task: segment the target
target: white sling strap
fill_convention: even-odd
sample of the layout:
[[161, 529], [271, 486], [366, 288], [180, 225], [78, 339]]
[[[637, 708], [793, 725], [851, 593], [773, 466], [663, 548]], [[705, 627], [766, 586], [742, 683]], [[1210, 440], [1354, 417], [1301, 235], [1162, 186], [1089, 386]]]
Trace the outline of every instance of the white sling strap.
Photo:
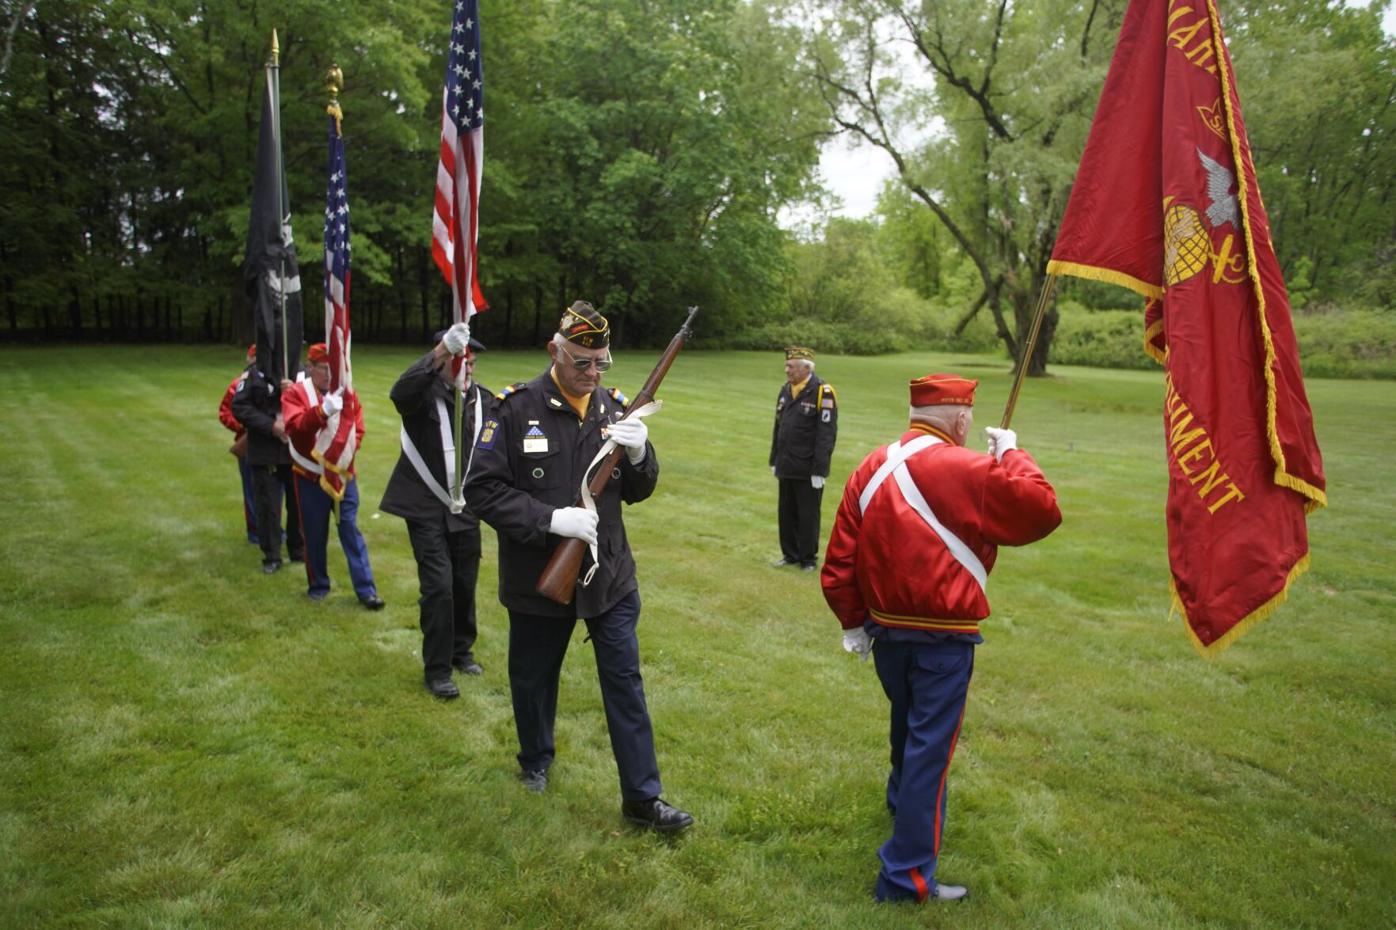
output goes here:
[[[589, 511], [599, 514], [589, 487], [591, 473], [595, 468], [617, 445], [613, 440], [608, 438], [584, 470], [579, 492], [583, 507]], [[599, 566], [599, 551], [596, 543], [590, 543], [589, 547], [593, 564], [580, 582], [583, 587], [588, 586], [594, 577]], [[642, 406], [629, 412], [626, 418], [644, 417], [656, 412], [662, 408], [662, 400], [655, 399]]]
[[982, 563], [975, 553], [937, 518], [912, 478], [905, 463], [910, 456], [943, 441], [927, 433], [902, 446], [898, 441], [887, 446], [887, 459], [874, 474], [859, 498], [860, 513], [864, 513], [873, 496], [889, 476], [893, 477], [906, 502], [941, 540], [951, 554], [974, 578], [982, 590], [986, 589], [987, 573]]
[[[462, 508], [436, 480], [411, 439], [404, 425], [400, 431], [400, 443], [404, 453], [428, 489], [454, 513], [459, 513]], [[436, 402], [447, 484], [453, 488], [455, 484], [454, 447], [450, 418], [443, 400], [438, 397]], [[482, 427], [482, 418], [480, 411], [479, 386], [473, 386], [476, 413], [471, 448], [471, 455], [466, 467], [466, 476], [473, 462], [474, 448]]]
[[[308, 472], [318, 475], [323, 475], [324, 471], [323, 467], [320, 463], [308, 458], [300, 453], [293, 442], [288, 440], [286, 443], [291, 457], [295, 463]], [[297, 386], [304, 386], [311, 407], [319, 406], [318, 396], [313, 384], [307, 377], [297, 381]]]

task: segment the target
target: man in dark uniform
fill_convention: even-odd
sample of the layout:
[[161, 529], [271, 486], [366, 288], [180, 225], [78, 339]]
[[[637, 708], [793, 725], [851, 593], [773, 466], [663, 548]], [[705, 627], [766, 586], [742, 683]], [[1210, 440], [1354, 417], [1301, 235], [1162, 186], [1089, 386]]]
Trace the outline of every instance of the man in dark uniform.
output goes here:
[[806, 347], [792, 346], [786, 349], [785, 373], [787, 382], [778, 395], [769, 464], [778, 482], [778, 515], [781, 558], [773, 564], [777, 567], [799, 565], [804, 571], [815, 571], [818, 550], [822, 493], [837, 435], [837, 398], [833, 387], [814, 374], [814, 351]]
[[[475, 463], [466, 492], [471, 508], [497, 530], [499, 546], [499, 597], [510, 619], [509, 670], [523, 784], [531, 791], [544, 792], [555, 753], [554, 730], [561, 667], [577, 619], [584, 619], [593, 646], [610, 738], [619, 773], [623, 816], [630, 822], [667, 833], [691, 826], [694, 818], [660, 799], [661, 783], [641, 674], [636, 630], [641, 607], [634, 562], [621, 517], [621, 504], [646, 500], [656, 487], [659, 465], [642, 419], [623, 420], [626, 400], [618, 391], [600, 388], [601, 374], [611, 366], [608, 321], [587, 302], [578, 300], [564, 315], [548, 350], [553, 365], [533, 380], [511, 386], [499, 395], [495, 417], [486, 423], [477, 443]], [[583, 577], [571, 602], [563, 606], [535, 592], [538, 577], [563, 536], [589, 542], [593, 555], [582, 563]], [[584, 474], [608, 437], [625, 450], [594, 510], [573, 506]]]
[[469, 474], [474, 439], [495, 406], [491, 393], [473, 381], [475, 353], [485, 347], [469, 336], [464, 323], [438, 334], [438, 344], [402, 374], [389, 394], [402, 419], [401, 453], [380, 505], [381, 511], [405, 518], [417, 566], [425, 688], [441, 699], [457, 698], [460, 691], [450, 675], [453, 667], [472, 677], [484, 672], [472, 653], [478, 632], [475, 604], [475, 591], [481, 554], [481, 538], [477, 516], [451, 499], [457, 482], [454, 431], [456, 392], [453, 382], [453, 359], [460, 358], [466, 405], [463, 415], [461, 442], [466, 451], [460, 467]]
[[[232, 413], [248, 430], [248, 443], [245, 459], [251, 471], [259, 544], [263, 554], [262, 567], [264, 573], [271, 574], [282, 568], [280, 534], [274, 530], [282, 525], [281, 510], [283, 499], [293, 501], [294, 487], [286, 433], [281, 412], [281, 385], [273, 383], [257, 365], [252, 365], [247, 378], [239, 382], [232, 404]], [[303, 561], [303, 545], [296, 508], [289, 505], [286, 509], [285, 536], [291, 562]], [[260, 528], [271, 528], [270, 532], [262, 532]]]

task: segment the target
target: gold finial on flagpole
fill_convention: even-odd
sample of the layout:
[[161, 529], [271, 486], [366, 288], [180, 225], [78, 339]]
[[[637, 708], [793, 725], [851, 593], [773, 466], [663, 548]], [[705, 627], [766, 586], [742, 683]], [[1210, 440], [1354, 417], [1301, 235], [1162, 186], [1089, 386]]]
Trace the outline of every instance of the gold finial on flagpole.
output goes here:
[[326, 108], [326, 113], [335, 119], [336, 136], [342, 136], [342, 125], [343, 113], [339, 102], [338, 96], [344, 85], [344, 80], [342, 72], [337, 63], [332, 63], [326, 75], [325, 81], [330, 100]]
[[276, 30], [273, 27], [271, 38], [270, 60], [269, 64], [273, 67], [279, 67], [279, 44]]

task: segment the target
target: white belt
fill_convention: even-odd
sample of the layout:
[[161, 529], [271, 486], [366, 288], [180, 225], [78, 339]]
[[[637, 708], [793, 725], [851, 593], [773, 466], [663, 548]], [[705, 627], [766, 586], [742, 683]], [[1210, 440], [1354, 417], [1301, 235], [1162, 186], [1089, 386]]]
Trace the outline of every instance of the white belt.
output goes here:
[[[427, 488], [453, 513], [460, 513], [464, 507], [463, 499], [455, 499], [435, 479], [427, 465], [412, 441], [404, 425], [399, 432], [402, 450]], [[455, 448], [449, 415], [443, 400], [438, 397], [436, 402], [447, 484], [454, 487], [456, 483], [454, 464]], [[468, 475], [473, 459], [476, 443], [482, 428], [482, 420], [478, 384], [473, 389], [476, 412], [470, 456], [466, 464], [464, 477]]]
[[931, 530], [946, 546], [951, 555], [973, 576], [982, 591], [986, 591], [987, 571], [973, 550], [939, 521], [913, 480], [905, 463], [913, 455], [943, 441], [931, 435], [923, 435], [902, 446], [898, 441], [887, 446], [887, 459], [876, 471], [859, 497], [860, 515], [865, 512], [873, 496], [889, 476], [893, 477], [907, 504], [918, 514]]
[[[597, 509], [589, 487], [589, 481], [592, 470], [618, 445], [613, 440], [608, 438], [585, 469], [581, 483], [580, 494], [583, 507], [596, 514]], [[625, 418], [642, 418], [662, 409], [662, 400], [655, 399], [630, 412]], [[599, 554], [597, 544], [593, 543], [588, 545], [594, 563], [581, 581], [582, 586], [587, 586], [594, 576], [599, 566]]]

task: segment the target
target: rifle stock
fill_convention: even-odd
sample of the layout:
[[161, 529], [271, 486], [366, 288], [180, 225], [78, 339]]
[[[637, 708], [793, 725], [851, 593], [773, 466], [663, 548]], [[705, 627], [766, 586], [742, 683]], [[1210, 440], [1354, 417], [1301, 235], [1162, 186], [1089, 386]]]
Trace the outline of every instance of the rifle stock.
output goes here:
[[[554, 551], [537, 582], [536, 592], [564, 606], [573, 600], [583, 557], [587, 549], [586, 541], [574, 538], [564, 538]], [[643, 386], [634, 398], [624, 418], [651, 401], [677, 355], [691, 335], [690, 325], [699, 308], [690, 306], [687, 319], [672, 339]], [[588, 486], [593, 499], [600, 499], [624, 450], [616, 447], [598, 465]], [[573, 506], [579, 506], [583, 503], [579, 494]]]

